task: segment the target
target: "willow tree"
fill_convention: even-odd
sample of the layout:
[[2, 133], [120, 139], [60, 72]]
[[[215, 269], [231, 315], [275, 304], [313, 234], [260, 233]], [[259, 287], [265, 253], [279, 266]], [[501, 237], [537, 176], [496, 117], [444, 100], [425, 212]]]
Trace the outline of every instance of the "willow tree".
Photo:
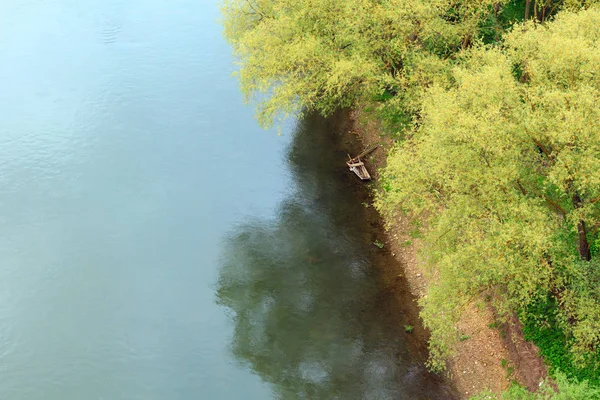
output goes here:
[[[417, 101], [419, 91], [411, 89], [429, 86], [444, 69], [445, 58], [470, 44], [480, 28], [481, 22], [503, 1], [487, 0], [466, 1], [436, 0], [389, 0], [385, 1], [365, 0], [225, 0], [223, 7], [225, 36], [232, 45], [240, 65], [239, 73], [242, 90], [247, 100], [257, 100], [259, 121], [268, 127], [276, 117], [298, 113], [302, 110], [317, 111], [326, 115], [339, 108], [352, 105], [386, 91], [394, 96], [409, 89], [409, 94], [399, 97], [409, 102]], [[414, 104], [409, 104], [408, 108], [415, 109]]]
[[466, 304], [492, 291], [498, 294], [497, 306], [504, 311], [523, 309], [549, 294], [560, 304], [558, 318], [571, 336], [572, 350], [581, 356], [600, 348], [600, 273], [598, 228], [600, 224], [600, 59], [600, 10], [591, 9], [578, 13], [564, 12], [547, 25], [526, 24], [515, 29], [506, 39], [504, 49], [478, 46], [463, 54], [461, 65], [453, 70], [453, 86], [434, 86], [426, 96], [420, 120], [411, 137], [390, 155], [385, 173], [387, 191], [379, 199], [379, 208], [388, 214], [403, 210], [426, 221], [423, 256], [437, 273], [437, 280], [422, 303], [424, 323], [431, 328], [432, 365], [442, 368], [444, 358], [451, 353], [457, 336], [454, 326]]

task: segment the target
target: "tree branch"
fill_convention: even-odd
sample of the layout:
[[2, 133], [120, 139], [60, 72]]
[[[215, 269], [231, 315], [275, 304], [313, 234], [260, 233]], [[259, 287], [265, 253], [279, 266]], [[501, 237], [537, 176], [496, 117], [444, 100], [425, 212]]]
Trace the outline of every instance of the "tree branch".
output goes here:
[[531, 195], [543, 198], [549, 206], [557, 212], [564, 218], [568, 212], [556, 202], [543, 193], [539, 193], [531, 191], [528, 192], [524, 187], [521, 182], [517, 179], [516, 184], [524, 196]]

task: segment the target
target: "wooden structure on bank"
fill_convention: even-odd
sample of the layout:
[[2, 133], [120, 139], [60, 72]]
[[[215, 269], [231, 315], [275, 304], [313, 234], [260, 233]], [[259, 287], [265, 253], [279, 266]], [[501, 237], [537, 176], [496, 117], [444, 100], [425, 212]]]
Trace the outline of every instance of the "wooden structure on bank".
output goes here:
[[375, 150], [378, 146], [377, 145], [367, 150], [366, 150], [357, 156], [352, 158], [348, 155], [349, 159], [346, 163], [350, 170], [356, 174], [361, 180], [370, 180], [371, 177], [362, 160], [361, 161], [361, 157], [363, 157]]

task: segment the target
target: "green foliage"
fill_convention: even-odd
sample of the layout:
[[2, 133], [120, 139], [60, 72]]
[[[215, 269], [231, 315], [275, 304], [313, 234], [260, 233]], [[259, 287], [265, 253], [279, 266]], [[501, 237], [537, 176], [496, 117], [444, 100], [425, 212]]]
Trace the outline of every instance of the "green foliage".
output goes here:
[[513, 374], [515, 369], [511, 362], [503, 358], [502, 360], [501, 358], [501, 366], [506, 372], [506, 378], [509, 379]]
[[520, 318], [523, 322], [525, 339], [533, 341], [540, 349], [541, 354], [550, 366], [552, 374], [560, 371], [570, 378], [575, 378], [580, 381], [587, 381], [592, 385], [600, 387], [600, 351], [588, 354], [588, 358], [582, 366], [578, 366], [578, 362], [574, 362], [573, 353], [569, 352], [570, 342], [557, 317], [560, 313], [559, 306], [554, 298], [549, 297], [532, 304], [527, 311], [521, 313]]
[[[582, 242], [594, 243], [598, 238], [595, 228], [600, 220], [600, 111], [600, 82], [595, 71], [600, 70], [600, 11], [592, 9], [576, 13], [564, 13], [547, 25], [524, 24], [507, 34], [504, 48], [479, 45], [462, 54], [452, 72], [452, 85], [433, 85], [424, 98], [420, 122], [411, 130], [409, 138], [390, 153], [384, 179], [391, 189], [381, 193], [376, 206], [386, 215], [392, 215], [400, 209], [408, 210], [414, 218], [427, 222], [422, 256], [438, 276], [438, 282], [429, 289], [428, 296], [421, 301], [423, 321], [431, 331], [431, 367], [443, 369], [445, 358], [452, 353], [458, 334], [453, 328], [466, 305], [491, 289], [498, 293], [497, 308], [502, 312], [525, 308], [551, 293], [559, 294], [561, 307], [557, 308], [557, 317], [570, 340], [568, 344], [575, 355], [572, 360], [580, 365], [600, 346], [600, 272], [596, 253], [589, 262]], [[514, 65], [519, 65], [527, 79], [515, 80]]]
[[522, 0], [513, 0], [506, 3], [502, 9], [499, 16], [499, 20], [502, 25], [502, 27], [506, 29], [510, 27], [515, 23], [524, 21], [526, 4], [526, 1]]
[[378, 98], [385, 99], [388, 93], [395, 98], [385, 102], [383, 113], [401, 126], [409, 120], [403, 114], [418, 111], [420, 96], [424, 88], [443, 77], [442, 72], [448, 63], [445, 59], [470, 43], [479, 33], [481, 21], [485, 20], [494, 4], [502, 5], [503, 1], [487, 0], [452, 1], [448, 0], [389, 0], [384, 2], [369, 0], [338, 1], [334, 0], [224, 0], [222, 9], [225, 36], [231, 44], [239, 61], [239, 74], [242, 91], [248, 101], [257, 100], [259, 122], [268, 127], [276, 118], [314, 110], [326, 115], [339, 108]]
[[487, 18], [480, 23], [480, 31], [481, 39], [484, 43], [488, 44], [497, 42], [501, 39], [505, 32], [515, 24], [524, 20], [525, 8], [525, 2], [520, 0], [514, 0], [505, 2], [502, 8], [491, 8]]
[[414, 328], [412, 325], [405, 325], [404, 328], [405, 328], [405, 332], [409, 333], [413, 332]]
[[517, 384], [513, 384], [506, 392], [496, 395], [490, 392], [485, 392], [471, 398], [471, 400], [565, 400], [596, 400], [600, 399], [600, 389], [591, 387], [586, 381], [570, 380], [562, 373], [557, 373], [555, 381], [555, 387], [547, 382], [544, 382], [540, 388], [536, 393], [532, 393]]

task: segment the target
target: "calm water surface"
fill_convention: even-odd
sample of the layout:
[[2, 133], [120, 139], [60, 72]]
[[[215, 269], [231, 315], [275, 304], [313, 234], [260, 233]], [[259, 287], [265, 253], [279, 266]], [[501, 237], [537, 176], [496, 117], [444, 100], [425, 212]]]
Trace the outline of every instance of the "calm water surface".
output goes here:
[[260, 130], [238, 92], [229, 49], [221, 38], [216, 2], [205, 0], [4, 0], [0, 2], [0, 318], [0, 400], [157, 399], [336, 399], [446, 398], [448, 388], [422, 370], [423, 355], [403, 332], [407, 312], [390, 306], [373, 269], [371, 238], [364, 237], [359, 201], [352, 197], [353, 188], [342, 183], [350, 178], [340, 165], [328, 122], [315, 118], [285, 127], [283, 136]]

